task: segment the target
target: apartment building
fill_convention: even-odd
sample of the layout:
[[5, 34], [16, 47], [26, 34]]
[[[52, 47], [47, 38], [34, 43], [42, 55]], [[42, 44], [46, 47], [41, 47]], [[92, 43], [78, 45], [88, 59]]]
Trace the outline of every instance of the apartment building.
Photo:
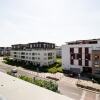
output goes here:
[[62, 51], [60, 46], [56, 46], [55, 49], [56, 47], [56, 55], [57, 57], [61, 57], [62, 53], [61, 54]]
[[56, 55], [55, 44], [51, 43], [41, 42], [37, 42], [35, 43], [21, 44], [12, 45], [11, 56], [14, 60], [29, 62], [33, 63], [34, 65], [43, 66], [48, 66], [54, 64], [56, 60]]
[[[99, 51], [96, 50], [100, 50], [100, 39], [91, 39], [89, 40], [80, 40], [76, 41], [68, 42], [64, 45], [62, 45], [62, 65], [65, 70], [70, 70], [74, 71], [78, 73], [83, 72], [90, 72], [92, 73], [96, 66], [94, 66], [94, 63], [93, 63], [95, 59], [93, 58], [95, 57], [99, 54], [95, 53]], [[98, 66], [98, 71], [100, 68], [100, 66]]]
[[0, 56], [10, 56], [10, 53], [11, 47], [0, 47]]

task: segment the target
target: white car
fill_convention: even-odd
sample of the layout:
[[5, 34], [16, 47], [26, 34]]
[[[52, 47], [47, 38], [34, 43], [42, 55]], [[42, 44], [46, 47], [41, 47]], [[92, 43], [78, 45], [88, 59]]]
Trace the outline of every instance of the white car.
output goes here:
[[10, 71], [13, 73], [17, 73], [17, 68], [15, 68]]

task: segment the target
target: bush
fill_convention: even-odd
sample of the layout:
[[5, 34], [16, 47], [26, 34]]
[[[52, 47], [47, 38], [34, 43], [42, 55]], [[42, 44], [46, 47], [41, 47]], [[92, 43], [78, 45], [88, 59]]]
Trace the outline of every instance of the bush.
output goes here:
[[48, 71], [50, 73], [57, 73], [57, 68], [55, 67], [51, 67], [53, 68], [49, 68]]
[[35, 66], [31, 63], [27, 63], [23, 61], [19, 61], [7, 58], [5, 58], [5, 63], [11, 65], [15, 66], [19, 67], [17, 66], [22, 66], [24, 68], [31, 70], [37, 71], [37, 67], [38, 68], [40, 72], [47, 72], [52, 73], [63, 72], [61, 66], [62, 65], [58, 62], [54, 63], [53, 65], [47, 66], [43, 66], [41, 67]]
[[8, 75], [12, 75], [12, 72], [10, 71], [7, 72]]
[[93, 76], [94, 81], [99, 84], [100, 84], [100, 77]]
[[55, 92], [58, 92], [58, 85], [53, 83], [52, 81], [48, 81], [39, 79], [34, 79], [24, 76], [20, 76], [19, 78], [28, 82], [33, 83], [31, 84], [36, 84], [37, 85], [45, 88]]
[[63, 70], [62, 67], [58, 67], [60, 68], [57, 68], [57, 72], [61, 72], [62, 74]]

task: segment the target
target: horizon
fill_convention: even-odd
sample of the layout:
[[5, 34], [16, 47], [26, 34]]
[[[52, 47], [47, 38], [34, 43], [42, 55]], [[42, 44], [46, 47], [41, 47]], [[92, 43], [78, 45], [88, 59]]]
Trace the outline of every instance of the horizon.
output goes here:
[[67, 42], [78, 40], [83, 40], [100, 38], [100, 5], [100, 1], [98, 0], [69, 0], [43, 0], [27, 0], [2, 0], [4, 1], [0, 1], [0, 26], [0, 31], [1, 35], [0, 40], [0, 47], [6, 47], [10, 46], [14, 44], [24, 44], [41, 41], [42, 42], [47, 42], [54, 43], [58, 46], [64, 45], [66, 41]]

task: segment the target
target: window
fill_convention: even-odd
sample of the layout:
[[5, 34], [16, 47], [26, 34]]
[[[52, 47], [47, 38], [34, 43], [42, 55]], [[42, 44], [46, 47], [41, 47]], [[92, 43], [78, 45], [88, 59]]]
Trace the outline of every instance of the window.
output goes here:
[[39, 44], [39, 47], [41, 47], [41, 44]]
[[80, 53], [82, 53], [82, 48], [79, 48], [78, 51]]
[[77, 54], [77, 59], [82, 59], [82, 54]]
[[74, 60], [70, 59], [70, 64], [73, 65], [74, 64]]
[[89, 48], [87, 46], [85, 49], [85, 54], [88, 54], [89, 52]]
[[91, 55], [89, 54], [85, 54], [85, 58], [86, 60], [90, 60], [91, 59]]
[[74, 53], [74, 48], [70, 48], [70, 53]]
[[48, 59], [52, 59], [52, 57], [48, 57]]
[[85, 66], [89, 66], [89, 61], [87, 60], [85, 60]]
[[31, 59], [31, 57], [28, 58]]
[[32, 48], [32, 44], [30, 44], [30, 48]]
[[48, 53], [48, 56], [52, 56], [52, 53]]
[[71, 59], [75, 59], [75, 54], [71, 54]]
[[25, 54], [28, 55], [28, 53]]
[[21, 52], [21, 55], [25, 55], [25, 52]]
[[95, 60], [99, 60], [99, 56], [97, 55], [94, 56]]
[[32, 57], [33, 61], [35, 58], [36, 57]]
[[37, 54], [40, 55], [40, 53]]
[[52, 45], [52, 48], [54, 48], [54, 45]]
[[32, 53], [32, 55], [35, 55], [35, 53]]
[[26, 56], [21, 56], [22, 59], [26, 58], [24, 57]]
[[82, 66], [82, 60], [78, 60], [79, 65]]
[[100, 62], [99, 61], [99, 57], [100, 56], [96, 55], [94, 57], [94, 65], [95, 67], [99, 67]]
[[17, 54], [17, 52], [14, 52], [14, 54]]
[[15, 54], [14, 57], [17, 57]]
[[25, 58], [28, 59], [28, 57]]

